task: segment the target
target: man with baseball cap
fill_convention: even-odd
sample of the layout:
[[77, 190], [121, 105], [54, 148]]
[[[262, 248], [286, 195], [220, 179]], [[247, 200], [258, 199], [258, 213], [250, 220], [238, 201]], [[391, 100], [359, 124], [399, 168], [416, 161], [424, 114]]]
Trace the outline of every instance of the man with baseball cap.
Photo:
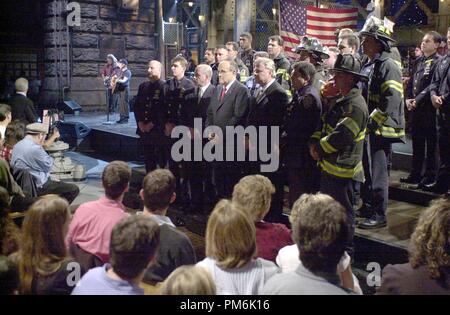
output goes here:
[[348, 244], [348, 251], [352, 252], [352, 242], [355, 225], [355, 217], [353, 208], [354, 198], [354, 182], [364, 182], [364, 174], [362, 164], [364, 139], [369, 114], [365, 100], [357, 86], [358, 82], [369, 80], [366, 76], [360, 74], [361, 62], [351, 54], [338, 55], [334, 68], [330, 70], [340, 95], [335, 105], [324, 114], [320, 128], [312, 135], [310, 145], [310, 155], [316, 160], [322, 172], [320, 187], [321, 192], [329, 195], [342, 204], [346, 210], [349, 222], [352, 228], [351, 238]]
[[[37, 195], [56, 194], [67, 199], [70, 204], [79, 193], [79, 188], [74, 184], [56, 181], [50, 179], [50, 172], [54, 162], [52, 157], [44, 150], [43, 146], [48, 130], [48, 125], [41, 123], [33, 123], [26, 126], [26, 136], [14, 146], [11, 162], [11, 167], [14, 169], [28, 171], [35, 181], [37, 188]], [[59, 135], [58, 130], [55, 135]]]

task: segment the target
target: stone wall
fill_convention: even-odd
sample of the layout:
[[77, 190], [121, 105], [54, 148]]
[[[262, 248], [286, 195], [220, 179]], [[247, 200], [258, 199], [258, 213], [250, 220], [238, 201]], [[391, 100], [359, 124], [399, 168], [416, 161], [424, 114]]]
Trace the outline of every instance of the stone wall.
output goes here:
[[[100, 75], [100, 71], [105, 63], [106, 54], [112, 52], [102, 47], [102, 42], [113, 42], [122, 46], [124, 56], [116, 55], [117, 58], [125, 57], [128, 61], [133, 76], [131, 80], [132, 96], [136, 93], [139, 84], [147, 78], [147, 64], [150, 59], [157, 58], [156, 44], [157, 44], [155, 20], [155, 1], [140, 1], [141, 5], [138, 11], [131, 14], [124, 14], [118, 13], [116, 0], [77, 0], [81, 7], [81, 26], [69, 27], [69, 32], [67, 36], [65, 18], [54, 17], [54, 11], [59, 12], [53, 1], [46, 3], [44, 22], [45, 66], [46, 75], [44, 83], [45, 98], [50, 102], [58, 96], [59, 87], [69, 86], [69, 92], [68, 97], [82, 105], [84, 111], [91, 111], [105, 108], [105, 96], [103, 83]], [[58, 28], [58, 19], [59, 19], [62, 31], [61, 36], [55, 39]], [[59, 85], [58, 69], [61, 69], [62, 76]], [[65, 45], [69, 40], [70, 46], [68, 50]], [[67, 70], [69, 66], [69, 80], [67, 76]], [[55, 62], [55, 56], [61, 61]]]

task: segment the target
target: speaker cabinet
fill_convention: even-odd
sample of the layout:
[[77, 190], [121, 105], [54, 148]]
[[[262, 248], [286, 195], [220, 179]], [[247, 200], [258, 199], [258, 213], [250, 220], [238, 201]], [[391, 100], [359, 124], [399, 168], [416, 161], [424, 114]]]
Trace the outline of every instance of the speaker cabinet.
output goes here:
[[60, 111], [64, 111], [65, 114], [79, 114], [79, 111], [80, 113], [82, 109], [80, 105], [76, 102], [72, 100], [65, 100], [67, 101], [63, 101], [58, 104], [58, 108]]

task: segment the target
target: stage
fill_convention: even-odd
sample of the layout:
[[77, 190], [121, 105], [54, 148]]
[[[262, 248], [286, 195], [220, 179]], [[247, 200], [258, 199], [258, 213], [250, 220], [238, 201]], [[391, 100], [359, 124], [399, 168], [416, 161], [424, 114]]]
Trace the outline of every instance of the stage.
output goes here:
[[[409, 169], [411, 157], [411, 144], [409, 139], [406, 144], [400, 144], [394, 145], [393, 168], [391, 175], [389, 207], [387, 212], [388, 222], [388, 227], [372, 230], [366, 230], [356, 229], [355, 240], [355, 266], [363, 278], [366, 272], [366, 267], [369, 262], [378, 262], [382, 267], [388, 263], [403, 263], [407, 261], [410, 236], [417, 222], [418, 217], [430, 200], [438, 196], [423, 192], [407, 185], [400, 184], [399, 178], [407, 174], [405, 170]], [[85, 155], [106, 161], [110, 161], [119, 159], [133, 163], [133, 189], [136, 193], [140, 188], [140, 184], [145, 174], [145, 170], [140, 154], [139, 137], [136, 133], [136, 123], [133, 113], [130, 113], [129, 123], [105, 125], [106, 117], [105, 113], [82, 113], [78, 115], [65, 115], [65, 121], [73, 123], [80, 122], [91, 129], [90, 133], [74, 150]], [[207, 217], [203, 216], [188, 216], [176, 209], [170, 209], [169, 213], [174, 221], [178, 223], [198, 237], [204, 237], [206, 227]], [[131, 198], [127, 201], [132, 209], [140, 206], [139, 202]], [[290, 208], [284, 207], [286, 223], [290, 212]], [[119, 117], [112, 117], [113, 122]], [[289, 188], [285, 186], [286, 194]]]

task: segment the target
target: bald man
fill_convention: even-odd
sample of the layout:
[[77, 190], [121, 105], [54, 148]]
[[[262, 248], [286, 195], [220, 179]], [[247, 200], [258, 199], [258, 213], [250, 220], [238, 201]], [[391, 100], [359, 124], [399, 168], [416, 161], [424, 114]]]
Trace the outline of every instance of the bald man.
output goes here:
[[137, 123], [137, 129], [136, 133], [141, 137], [141, 146], [145, 160], [146, 169], [147, 173], [155, 169], [158, 164], [161, 168], [165, 166], [165, 162], [163, 158], [163, 148], [164, 112], [164, 86], [165, 82], [161, 79], [162, 69], [162, 65], [159, 61], [153, 60], [148, 63], [148, 81], [142, 83], [139, 87], [136, 101], [134, 107], [135, 118]]

